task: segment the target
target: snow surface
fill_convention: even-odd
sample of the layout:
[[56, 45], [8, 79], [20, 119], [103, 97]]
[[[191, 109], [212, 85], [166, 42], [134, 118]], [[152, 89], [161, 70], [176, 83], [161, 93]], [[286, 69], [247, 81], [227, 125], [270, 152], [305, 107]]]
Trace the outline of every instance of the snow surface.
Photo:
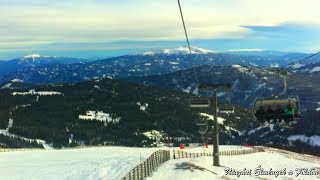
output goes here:
[[[213, 166], [213, 157], [207, 157], [189, 158], [173, 160], [168, 161], [161, 165], [156, 172], [153, 173], [152, 176], [147, 178], [149, 180], [156, 180], [169, 179], [182, 180], [213, 179], [237, 179], [239, 178], [235, 175], [225, 175], [225, 168], [231, 168], [236, 170], [241, 171], [245, 168], [248, 169], [252, 169], [252, 175], [242, 176], [238, 179], [262, 179], [262, 178], [271, 179], [287, 179], [292, 178], [296, 179], [295, 174], [296, 176], [295, 169], [298, 168], [317, 168], [317, 171], [320, 171], [320, 160], [316, 161], [307, 161], [306, 159], [298, 160], [294, 158], [294, 154], [277, 153], [273, 151], [266, 151], [268, 152], [263, 152], [245, 155], [231, 156], [220, 156], [220, 167]], [[282, 170], [286, 168], [286, 175], [279, 176], [277, 178], [273, 175], [265, 176], [255, 176], [253, 171], [261, 165], [263, 169], [268, 171], [271, 167], [274, 170]], [[198, 166], [203, 167], [213, 172], [205, 171], [201, 171], [196, 169], [192, 171], [188, 170], [180, 169], [176, 169], [176, 165], [183, 162], [188, 162], [193, 163]], [[304, 176], [301, 175], [297, 178], [308, 179], [315, 179], [320, 178], [320, 176]], [[291, 169], [294, 173], [290, 176], [288, 173]], [[217, 175], [213, 174], [212, 172], [216, 173]]]
[[309, 71], [311, 73], [320, 71], [320, 67], [315, 67]]
[[2, 89], [6, 88], [10, 88], [12, 84], [13, 83], [9, 83], [7, 84], [0, 88], [2, 88]]
[[146, 108], [149, 106], [147, 102], [145, 105], [140, 104], [142, 103], [140, 102], [135, 103], [138, 105], [141, 111], [146, 111]]
[[[190, 148], [186, 147], [183, 151], [191, 153], [209, 153], [213, 152], [213, 146], [211, 145], [209, 146], [207, 147], [209, 148], [205, 148], [201, 146], [200, 147], [196, 147]], [[219, 148], [220, 151], [231, 150], [238, 150], [251, 149], [253, 148], [243, 146], [231, 145], [220, 145]]]
[[6, 130], [10, 131], [8, 130], [13, 127], [13, 119], [9, 119], [8, 126]]
[[[17, 135], [13, 134], [9, 132], [10, 128], [14, 127], [13, 126], [14, 121], [13, 119], [9, 119], [7, 128], [4, 130], [5, 129], [0, 129], [0, 134], [4, 135], [5, 136], [17, 138], [19, 138], [23, 140], [31, 142], [31, 141], [35, 140], [37, 143], [42, 144], [42, 146], [46, 149], [52, 149], [54, 148], [50, 145], [46, 143], [46, 141], [38, 139], [31, 139], [27, 138]], [[22, 107], [25, 107], [29, 105], [27, 105], [22, 105]]]
[[302, 64], [298, 63], [296, 64], [295, 64], [291, 67], [294, 69], [295, 69], [305, 66]]
[[29, 55], [23, 57], [25, 58], [40, 58], [42, 56], [39, 54], [31, 54]]
[[248, 135], [252, 134], [264, 128], [269, 128], [269, 131], [265, 133], [268, 133], [274, 131], [274, 126], [276, 125], [267, 123], [263, 125], [253, 129], [248, 132]]
[[232, 65], [233, 68], [235, 68], [240, 72], [247, 72], [248, 69], [240, 65]]
[[33, 139], [27, 138], [17, 135], [11, 133], [6, 129], [7, 130], [0, 129], [0, 134], [1, 134], [5, 136], [16, 138], [19, 138], [23, 140], [31, 142], [31, 141], [35, 140], [37, 143], [42, 144], [42, 146], [46, 149], [54, 149], [51, 145], [47, 144], [46, 141], [39, 139]]
[[107, 124], [108, 123], [115, 123], [113, 124], [120, 123], [118, 122], [122, 119], [119, 117], [111, 117], [112, 115], [108, 113], [104, 113], [103, 111], [96, 111], [88, 110], [87, 112], [86, 110], [86, 115], [78, 115], [79, 119], [84, 120], [92, 120], [90, 121], [94, 120], [101, 121], [105, 123], [106, 126]]
[[32, 151], [10, 152], [0, 152], [0, 179], [50, 179], [54, 180], [59, 179], [99, 179], [118, 180], [120, 179], [133, 168], [149, 157], [151, 154], [160, 149], [154, 148], [140, 148], [118, 147], [97, 147], [93, 148], [76, 149], [62, 150], [49, 150], [33, 152]]
[[192, 87], [190, 86], [189, 86], [185, 89], [182, 88], [182, 91], [186, 93], [190, 93]]
[[320, 136], [315, 135], [310, 137], [308, 137], [304, 135], [295, 135], [291, 136], [287, 139], [291, 142], [298, 140], [299, 140], [303, 142], [307, 143], [311, 145], [318, 146], [320, 147]]
[[[0, 179], [101, 179], [116, 180], [120, 179], [125, 175], [133, 168], [149, 157], [152, 153], [160, 149], [168, 150], [168, 148], [141, 148], [119, 147], [90, 147], [92, 148], [36, 151], [28, 151], [0, 152]], [[219, 179], [223, 177], [225, 167], [233, 168], [237, 170], [243, 170], [243, 168], [254, 169], [260, 165], [267, 170], [271, 168], [278, 170], [285, 168], [293, 171], [297, 168], [311, 168], [315, 167], [320, 169], [320, 160], [312, 156], [301, 155], [296, 153], [281, 153], [281, 151], [269, 151], [245, 155], [231, 156], [220, 156], [220, 167], [216, 167], [212, 166], [212, 157], [205, 157], [178, 159], [171, 159], [160, 166], [148, 179], [180, 179], [184, 180], [193, 179]], [[215, 172], [217, 175], [207, 171], [193, 170], [195, 171], [175, 169], [177, 163], [190, 162]], [[231, 146], [220, 146], [220, 150], [248, 149], [251, 147]], [[209, 149], [199, 148], [184, 149], [184, 151], [195, 152], [212, 151], [212, 145]], [[317, 176], [299, 176], [299, 178], [315, 179]], [[253, 176], [241, 176], [240, 179], [253, 179]], [[275, 179], [275, 176], [262, 176], [269, 179]], [[230, 178], [238, 178], [235, 176], [227, 176]], [[277, 178], [284, 179], [284, 175]], [[287, 175], [286, 178], [294, 176]], [[170, 148], [174, 149], [178, 150], [178, 148]]]
[[[210, 120], [214, 120], [214, 116], [212, 115], [211, 115], [204, 113], [200, 113], [200, 116], [203, 116], [209, 118]], [[219, 124], [223, 124], [225, 120], [224, 118], [218, 117], [217, 118]]]
[[15, 79], [11, 80], [11, 82], [25, 82], [23, 80], [19, 79]]
[[11, 94], [15, 96], [18, 95], [36, 95], [45, 96], [60, 95], [64, 95], [60, 92], [48, 91], [41, 91], [37, 92], [34, 90], [30, 90], [27, 92], [14, 92]]

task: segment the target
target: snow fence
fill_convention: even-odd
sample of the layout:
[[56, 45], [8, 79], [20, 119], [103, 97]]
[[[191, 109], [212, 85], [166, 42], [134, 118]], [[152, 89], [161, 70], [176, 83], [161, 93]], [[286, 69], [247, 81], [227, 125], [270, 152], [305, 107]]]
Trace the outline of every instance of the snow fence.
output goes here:
[[159, 150], [159, 151], [154, 152], [148, 159], [141, 163], [130, 171], [126, 176], [121, 179], [124, 180], [140, 180], [144, 179], [148, 176], [150, 176], [152, 172], [156, 170], [161, 164], [169, 160], [170, 158], [170, 151], [163, 150]]
[[[258, 152], [264, 152], [265, 150], [261, 147], [253, 147], [252, 149], [248, 149], [232, 150], [227, 150], [221, 151], [220, 150], [219, 155], [239, 155], [250, 154]], [[213, 156], [213, 153], [190, 153], [179, 150], [173, 150], [173, 159], [188, 158], [198, 157], [205, 156]]]

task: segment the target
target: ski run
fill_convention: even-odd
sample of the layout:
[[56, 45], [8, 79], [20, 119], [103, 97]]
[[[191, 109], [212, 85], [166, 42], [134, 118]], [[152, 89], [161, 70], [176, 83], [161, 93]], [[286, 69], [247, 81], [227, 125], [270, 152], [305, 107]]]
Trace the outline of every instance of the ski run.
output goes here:
[[[122, 178], [133, 168], [138, 165], [146, 159], [154, 152], [160, 149], [165, 150], [180, 150], [177, 148], [141, 148], [119, 147], [92, 147], [86, 148], [55, 150], [31, 151], [0, 152], [0, 179], [100, 179], [117, 180]], [[174, 159], [172, 158], [158, 167], [147, 179], [151, 180], [174, 179], [188, 180], [199, 179], [279, 179], [319, 179], [320, 175], [311, 173], [320, 173], [320, 158], [314, 156], [306, 155], [270, 148], [264, 148], [266, 152], [260, 152], [251, 154], [228, 156], [220, 155], [220, 167], [213, 166], [213, 160], [212, 156], [208, 156], [189, 158]], [[208, 149], [201, 147], [186, 149], [182, 151], [194, 153], [212, 152], [212, 145]], [[219, 151], [229, 150], [250, 149], [250, 147], [234, 146], [221, 146]], [[268, 175], [255, 175], [255, 170], [263, 174], [272, 173]], [[188, 164], [185, 168], [176, 168], [180, 165]], [[298, 170], [306, 167], [307, 172]], [[229, 175], [225, 174], [227, 169], [230, 173]], [[247, 175], [251, 169], [251, 175]], [[292, 170], [293, 175], [289, 175]], [[309, 176], [304, 174], [309, 172]]]

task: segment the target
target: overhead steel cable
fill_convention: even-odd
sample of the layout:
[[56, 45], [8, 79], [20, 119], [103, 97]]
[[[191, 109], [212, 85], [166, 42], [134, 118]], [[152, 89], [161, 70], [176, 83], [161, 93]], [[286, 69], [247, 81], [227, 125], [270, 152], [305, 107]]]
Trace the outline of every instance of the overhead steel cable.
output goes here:
[[320, 50], [319, 52], [317, 52], [301, 60], [297, 61], [291, 63], [286, 66], [287, 67], [300, 63], [313, 57], [319, 54], [320, 54]]
[[183, 14], [180, 2], [180, 0], [177, 0], [178, 2], [180, 13], [182, 21], [182, 22], [184, 29], [185, 34], [188, 46], [190, 55], [192, 54], [189, 40], [187, 32], [185, 23]]
[[[183, 26], [186, 39], [189, 51], [189, 54], [192, 55], [191, 47], [190, 44], [187, 31], [185, 23], [183, 14], [180, 2], [180, 0], [177, 0], [178, 2], [180, 13]], [[193, 70], [195, 75], [196, 83], [199, 84], [198, 79], [198, 77], [195, 69], [194, 62], [193, 63]]]

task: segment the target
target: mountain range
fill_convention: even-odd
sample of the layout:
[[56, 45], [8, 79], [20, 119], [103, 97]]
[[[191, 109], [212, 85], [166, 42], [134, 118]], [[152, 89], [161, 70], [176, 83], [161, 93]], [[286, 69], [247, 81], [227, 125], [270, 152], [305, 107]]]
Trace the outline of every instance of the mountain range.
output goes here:
[[[238, 65], [202, 65], [204, 66], [197, 67], [193, 69], [183, 70], [168, 74], [140, 77], [133, 77], [127, 78], [131, 81], [143, 84], [149, 86], [155, 86], [196, 94], [213, 96], [211, 92], [200, 92], [197, 86], [202, 83], [230, 83], [233, 89], [229, 92], [222, 92], [218, 94], [222, 102], [229, 102], [229, 98], [231, 103], [243, 106], [248, 108], [252, 107], [253, 103], [256, 98], [265, 98], [270, 97], [273, 95], [279, 94], [283, 91], [284, 85], [283, 79], [278, 75], [276, 69], [263, 69], [256, 67], [249, 67]], [[288, 73], [287, 82], [288, 87], [286, 95], [293, 96], [300, 96], [301, 104], [304, 110], [310, 109], [314, 109], [318, 106], [317, 103], [320, 102], [320, 88], [319, 81], [320, 73], [319, 71], [307, 74], [303, 73]]]
[[[244, 52], [240, 55], [221, 53], [215, 53], [209, 50], [192, 47], [193, 54], [189, 55], [186, 47], [181, 47], [174, 49], [169, 49], [150, 51], [140, 54], [134, 54], [87, 62], [77, 59], [60, 59], [58, 58], [30, 56], [9, 61], [0, 62], [0, 83], [16, 79], [20, 79], [27, 83], [42, 84], [50, 83], [79, 82], [79, 81], [103, 77], [115, 78], [140, 77], [152, 75], [159, 75], [187, 69], [203, 65], [232, 65], [236, 64], [251, 67], [258, 67], [262, 68], [271, 67], [282, 67], [287, 65], [304, 57], [308, 56], [308, 54], [296, 53], [282, 54], [279, 56], [266, 56], [264, 52], [259, 52], [264, 55], [258, 56], [256, 52], [254, 55], [248, 54], [244, 54]], [[313, 66], [318, 67], [320, 61]]]
[[7, 73], [13, 72], [13, 73], [18, 71], [31, 69], [33, 68], [42, 67], [46, 65], [55, 63], [58, 64], [70, 64], [83, 62], [89, 62], [95, 60], [93, 59], [81, 59], [77, 58], [59, 57], [42, 56], [38, 54], [31, 54], [23, 57], [5, 61], [0, 61], [0, 75]]
[[[320, 63], [316, 56], [306, 61], [288, 66], [288, 64], [309, 56], [309, 54], [297, 53], [268, 52], [262, 51], [218, 53], [204, 49], [192, 47], [191, 56], [185, 46], [179, 48], [149, 51], [141, 54], [133, 54], [98, 60], [85, 60], [74, 58], [45, 57], [38, 55], [32, 55], [8, 61], [1, 61], [0, 66], [2, 70], [0, 74], [0, 98], [2, 103], [0, 110], [0, 129], [6, 129], [10, 123], [8, 115], [11, 108], [22, 103], [22, 107], [15, 112], [13, 117], [14, 121], [10, 132], [29, 138], [39, 138], [51, 143], [56, 147], [62, 147], [69, 146], [68, 139], [72, 136], [76, 144], [95, 145], [110, 143], [121, 145], [140, 146], [152, 143], [141, 134], [155, 129], [162, 131], [173, 137], [188, 139], [192, 141], [200, 138], [195, 125], [195, 119], [199, 118], [199, 112], [211, 114], [209, 109], [188, 109], [188, 99], [195, 94], [199, 95], [212, 96], [211, 92], [201, 91], [197, 88], [199, 83], [229, 83], [233, 86], [230, 92], [218, 92], [219, 102], [236, 105], [236, 113], [232, 115], [218, 115], [228, 120], [221, 127], [221, 143], [245, 143], [249, 140], [255, 144], [271, 142], [277, 142], [281, 136], [281, 144], [289, 134], [302, 133], [318, 133], [320, 128], [314, 120], [317, 115], [320, 101], [320, 87], [319, 83]], [[252, 115], [251, 108], [255, 99], [259, 97], [267, 97], [280, 93], [283, 89], [283, 81], [277, 73], [283, 67], [287, 67], [288, 72], [288, 86], [287, 95], [299, 96], [304, 117], [292, 131], [282, 127], [259, 127]], [[120, 124], [106, 126], [100, 122], [91, 122], [79, 120], [78, 116], [89, 110], [96, 110], [106, 112], [115, 117], [121, 118]], [[64, 96], [38, 96], [34, 94], [19, 97], [10, 95], [14, 92], [25, 92], [31, 89], [38, 91], [59, 92]], [[141, 110], [141, 105], [145, 105], [147, 110]], [[256, 138], [258, 133], [263, 138]], [[250, 131], [255, 128], [255, 133]]]

